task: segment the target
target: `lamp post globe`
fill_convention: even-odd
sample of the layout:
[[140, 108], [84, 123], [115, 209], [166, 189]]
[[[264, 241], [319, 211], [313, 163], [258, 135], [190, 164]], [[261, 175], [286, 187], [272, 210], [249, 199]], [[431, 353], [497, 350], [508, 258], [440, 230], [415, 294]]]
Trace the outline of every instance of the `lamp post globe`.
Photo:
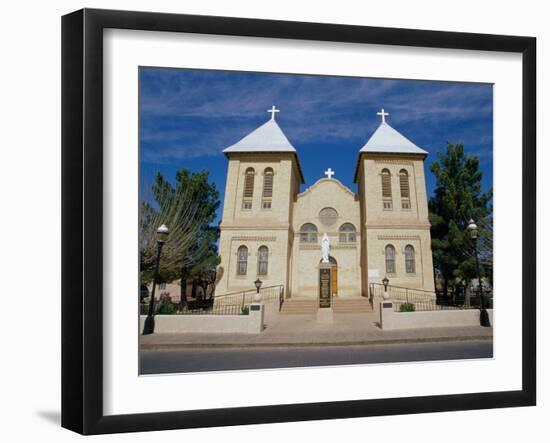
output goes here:
[[468, 223], [467, 229], [469, 233], [471, 239], [477, 239], [478, 233], [478, 228], [473, 219], [470, 219]]
[[480, 302], [480, 326], [487, 327], [491, 326], [489, 316], [485, 304], [485, 299], [483, 293], [483, 289], [480, 270], [478, 253], [477, 244], [478, 232], [478, 228], [473, 219], [470, 219], [468, 223], [467, 230], [471, 239], [472, 239], [476, 266], [476, 270], [478, 281], [478, 294]]
[[168, 237], [170, 231], [166, 225], [162, 224], [163, 225], [159, 226], [156, 232], [157, 250], [157, 254], [155, 267], [155, 271], [153, 277], [153, 284], [150, 298], [148, 308], [147, 316], [144, 323], [143, 334], [144, 335], [152, 334], [154, 331], [154, 315], [155, 291], [159, 276], [159, 272], [160, 260], [162, 248]]
[[161, 242], [163, 243], [166, 241], [169, 234], [169, 230], [167, 226], [165, 224], [161, 224], [163, 225], [159, 226], [156, 232], [157, 234], [157, 242]]

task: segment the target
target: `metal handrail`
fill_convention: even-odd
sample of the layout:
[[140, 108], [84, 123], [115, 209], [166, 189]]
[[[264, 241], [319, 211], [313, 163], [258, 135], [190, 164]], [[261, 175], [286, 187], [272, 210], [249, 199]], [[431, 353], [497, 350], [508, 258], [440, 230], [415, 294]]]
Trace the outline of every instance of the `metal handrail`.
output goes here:
[[[431, 291], [422, 289], [414, 288], [410, 288], [393, 285], [388, 284], [387, 287], [390, 288], [394, 288], [412, 291], [424, 292], [434, 296], [435, 292], [436, 291]], [[375, 285], [381, 287], [385, 286], [384, 285], [380, 283], [371, 282], [370, 285]]]
[[[253, 288], [255, 289], [250, 289], [238, 291], [230, 293], [218, 295], [214, 295], [213, 298], [221, 298], [231, 296], [240, 295], [251, 292], [256, 293], [257, 289]], [[284, 289], [284, 285], [275, 285], [271, 286], [263, 287], [259, 291], [275, 288], [279, 288], [283, 287]]]

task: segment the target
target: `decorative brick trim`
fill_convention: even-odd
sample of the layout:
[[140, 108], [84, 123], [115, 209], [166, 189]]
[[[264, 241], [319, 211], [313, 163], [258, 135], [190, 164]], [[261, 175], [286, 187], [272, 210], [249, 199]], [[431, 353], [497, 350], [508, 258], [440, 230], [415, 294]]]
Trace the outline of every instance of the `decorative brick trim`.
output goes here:
[[230, 231], [272, 231], [288, 231], [291, 227], [288, 225], [273, 226], [261, 225], [253, 225], [247, 226], [242, 224], [236, 225], [221, 225], [220, 227], [221, 231], [227, 232]]
[[394, 234], [396, 235], [378, 235], [378, 240], [420, 240], [420, 236], [418, 235]]
[[425, 224], [418, 223], [418, 224], [410, 222], [412, 224], [388, 224], [390, 223], [382, 224], [366, 224], [365, 227], [367, 230], [376, 229], [382, 229], [386, 230], [393, 229], [400, 229], [423, 230], [428, 230], [432, 227], [429, 223]]
[[249, 241], [272, 242], [276, 241], [276, 237], [270, 237], [250, 236], [241, 236], [237, 237], [232, 237], [231, 240], [234, 241]]
[[356, 243], [350, 243], [348, 244], [340, 243], [333, 246], [331, 244], [331, 249], [337, 250], [338, 249], [356, 249], [358, 248], [358, 244]]
[[412, 166], [415, 164], [410, 160], [390, 159], [375, 159], [374, 162], [377, 163], [388, 164], [392, 164], [405, 165]]

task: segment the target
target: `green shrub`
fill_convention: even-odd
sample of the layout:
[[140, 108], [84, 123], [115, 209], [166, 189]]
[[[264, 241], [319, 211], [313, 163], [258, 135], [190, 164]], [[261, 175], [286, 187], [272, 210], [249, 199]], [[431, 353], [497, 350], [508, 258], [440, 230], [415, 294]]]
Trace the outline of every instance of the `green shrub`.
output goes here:
[[177, 310], [177, 305], [168, 301], [161, 301], [157, 306], [156, 310], [156, 314], [159, 315], [171, 315], [176, 314]]
[[244, 315], [249, 315], [249, 307], [247, 306], [245, 306], [241, 308], [241, 314]]
[[400, 312], [414, 312], [415, 310], [415, 305], [411, 303], [402, 303], [400, 307]]

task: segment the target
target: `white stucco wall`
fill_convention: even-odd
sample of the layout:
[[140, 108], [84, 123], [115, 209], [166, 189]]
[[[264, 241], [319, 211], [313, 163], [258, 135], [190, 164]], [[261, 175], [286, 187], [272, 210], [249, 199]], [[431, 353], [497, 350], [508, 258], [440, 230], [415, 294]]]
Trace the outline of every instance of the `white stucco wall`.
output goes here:
[[[381, 328], [386, 330], [426, 328], [445, 327], [457, 327], [480, 326], [480, 311], [477, 309], [466, 309], [431, 311], [403, 312], [394, 312], [393, 307], [385, 308], [381, 304], [380, 309], [380, 320]], [[491, 324], [493, 324], [493, 309], [488, 311]]]
[[[155, 315], [155, 334], [172, 333], [232, 333], [255, 334], [259, 333], [263, 330], [264, 316], [264, 309], [263, 305], [258, 304], [260, 310], [254, 311], [250, 306], [249, 315], [160, 315]], [[142, 315], [140, 318], [140, 330], [142, 330], [146, 316]]]

